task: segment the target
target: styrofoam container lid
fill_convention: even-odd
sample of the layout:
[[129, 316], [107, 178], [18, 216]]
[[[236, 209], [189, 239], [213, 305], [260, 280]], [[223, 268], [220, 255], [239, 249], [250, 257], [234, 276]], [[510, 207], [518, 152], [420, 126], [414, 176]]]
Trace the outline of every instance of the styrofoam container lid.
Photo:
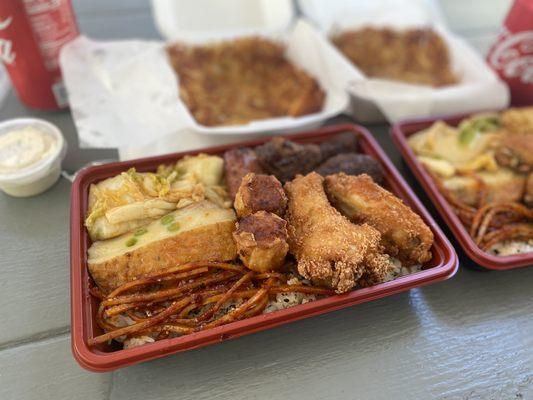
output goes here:
[[[298, 5], [303, 15], [315, 24], [321, 31], [328, 31], [334, 26], [339, 24], [342, 29], [344, 17], [348, 19], [347, 24], [349, 25], [359, 15], [366, 19], [368, 15], [374, 14], [375, 17], [370, 23], [378, 25], [387, 25], [389, 16], [385, 13], [383, 13], [383, 9], [394, 10], [405, 8], [406, 0], [382, 0], [378, 1], [358, 0], [297, 0]], [[439, 6], [435, 0], [410, 0], [411, 5], [409, 14], [404, 16], [403, 22], [407, 27], [425, 21], [429, 24], [432, 23], [439, 23], [444, 24], [444, 18]], [[376, 9], [375, 13], [371, 12]]]
[[183, 39], [192, 40], [199, 38], [221, 38], [260, 32], [275, 32], [287, 29], [295, 17], [294, 5], [291, 0], [152, 0], [153, 15], [160, 34], [167, 40]]

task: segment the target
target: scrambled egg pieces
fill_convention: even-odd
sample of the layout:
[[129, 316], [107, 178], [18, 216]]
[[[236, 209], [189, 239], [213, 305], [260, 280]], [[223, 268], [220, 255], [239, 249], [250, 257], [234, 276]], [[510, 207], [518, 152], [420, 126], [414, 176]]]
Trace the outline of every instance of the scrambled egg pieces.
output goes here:
[[223, 175], [223, 158], [216, 156], [201, 154], [197, 156], [186, 156], [173, 165], [160, 165], [155, 173], [147, 172], [138, 172], [133, 168], [116, 176], [91, 185], [89, 193], [89, 205], [85, 224], [93, 241], [108, 239], [149, 224], [151, 221], [182, 207], [207, 199], [220, 206], [230, 208], [231, 204], [225, 187], [222, 183]]

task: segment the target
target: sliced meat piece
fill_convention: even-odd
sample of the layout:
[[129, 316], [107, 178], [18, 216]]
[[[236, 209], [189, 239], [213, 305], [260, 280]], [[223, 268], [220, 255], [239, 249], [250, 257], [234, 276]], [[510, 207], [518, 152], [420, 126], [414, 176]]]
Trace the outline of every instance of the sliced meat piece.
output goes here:
[[359, 175], [365, 173], [371, 177], [377, 183], [382, 184], [384, 180], [384, 171], [380, 164], [370, 156], [363, 154], [348, 153], [344, 154], [340, 154], [330, 158], [320, 165], [316, 170], [316, 172], [323, 176], [331, 175], [342, 172], [348, 175]]
[[325, 160], [336, 155], [344, 153], [356, 153], [358, 149], [358, 140], [357, 136], [353, 133], [349, 132], [338, 134], [320, 144], [319, 145], [321, 152], [322, 160]]
[[286, 182], [291, 180], [298, 174], [305, 174], [311, 171], [322, 161], [322, 157], [320, 147], [314, 144], [300, 144], [278, 137], [254, 149], [262, 167], [269, 173], [274, 175], [282, 182]]
[[243, 178], [247, 174], [251, 172], [258, 173], [264, 172], [260, 165], [254, 150], [250, 148], [238, 148], [229, 150], [224, 153], [224, 158], [225, 174], [230, 196], [233, 201]]

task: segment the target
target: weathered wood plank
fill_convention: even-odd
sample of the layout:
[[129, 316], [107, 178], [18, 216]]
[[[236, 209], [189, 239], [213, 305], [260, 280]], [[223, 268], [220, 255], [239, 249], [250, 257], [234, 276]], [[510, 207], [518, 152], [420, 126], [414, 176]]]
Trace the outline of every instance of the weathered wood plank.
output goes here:
[[151, 1], [147, 0], [115, 0], [111, 1], [107, 0], [93, 0], [89, 1], [85, 0], [73, 0], [72, 4], [76, 13], [78, 18], [93, 17], [91, 16], [100, 17], [106, 17], [112, 14], [119, 15], [138, 13], [139, 14], [149, 14], [151, 7]]
[[0, 294], [1, 298], [0, 317], [0, 347], [6, 343], [33, 336], [51, 330], [65, 329], [69, 324], [69, 269], [68, 254], [69, 232], [68, 224], [69, 214], [68, 200], [70, 184], [62, 178], [54, 188], [37, 197], [21, 199], [13, 198], [1, 193], [0, 198], [1, 231], [0, 236]]
[[108, 398], [111, 381], [111, 374], [96, 374], [85, 371], [77, 365], [70, 353], [70, 338], [65, 334], [52, 339], [14, 348], [0, 352], [0, 398], [6, 400], [40, 400], [44, 399], [63, 400], [104, 400]]

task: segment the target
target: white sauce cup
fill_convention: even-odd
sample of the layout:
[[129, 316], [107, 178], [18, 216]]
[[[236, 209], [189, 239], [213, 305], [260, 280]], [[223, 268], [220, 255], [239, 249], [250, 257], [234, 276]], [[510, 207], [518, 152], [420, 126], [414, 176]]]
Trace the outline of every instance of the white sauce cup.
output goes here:
[[4, 174], [0, 173], [0, 189], [11, 196], [20, 197], [27, 197], [36, 195], [45, 191], [53, 185], [58, 179], [61, 173], [61, 163], [66, 154], [67, 148], [67, 144], [59, 128], [45, 120], [33, 118], [19, 118], [4, 121], [0, 123], [0, 136], [16, 130], [20, 130], [30, 126], [37, 130], [50, 135], [54, 137], [57, 142], [54, 151], [41, 160], [19, 171], [15, 171]]

